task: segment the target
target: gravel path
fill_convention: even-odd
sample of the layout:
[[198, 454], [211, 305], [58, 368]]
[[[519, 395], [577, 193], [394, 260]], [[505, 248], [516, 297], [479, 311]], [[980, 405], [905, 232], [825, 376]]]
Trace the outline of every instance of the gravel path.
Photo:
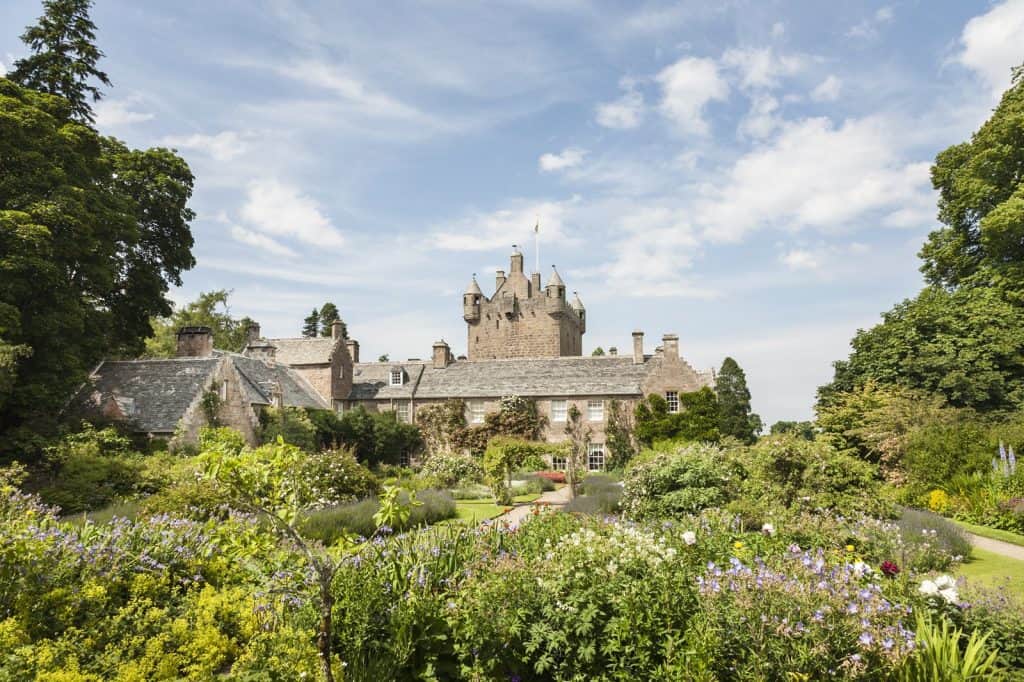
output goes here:
[[569, 500], [569, 492], [568, 485], [557, 490], [544, 493], [535, 501], [527, 503], [521, 503], [517, 505], [510, 511], [492, 520], [491, 522], [504, 522], [514, 526], [518, 525], [531, 513], [531, 509], [534, 505], [543, 504], [559, 507], [565, 505]]
[[986, 538], [969, 533], [967, 533], [969, 539], [972, 545], [984, 550], [999, 554], [1006, 557], [1019, 560], [1024, 561], [1024, 547], [998, 540]]

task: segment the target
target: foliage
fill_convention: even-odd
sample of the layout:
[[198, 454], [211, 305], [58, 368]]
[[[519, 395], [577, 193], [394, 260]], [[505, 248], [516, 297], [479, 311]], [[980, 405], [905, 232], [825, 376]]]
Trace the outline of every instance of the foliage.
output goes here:
[[320, 451], [306, 454], [302, 468], [303, 474], [311, 481], [313, 502], [310, 506], [318, 507], [337, 504], [365, 498], [378, 493], [379, 485], [377, 479], [369, 469], [359, 463], [350, 449], [340, 448], [339, 449]]
[[565, 444], [565, 480], [568, 487], [570, 500], [574, 498], [579, 494], [580, 485], [585, 474], [587, 453], [592, 433], [591, 427], [583, 421], [582, 415], [576, 405], [572, 403], [567, 410], [567, 417], [564, 432], [567, 437]]
[[416, 410], [416, 421], [421, 433], [427, 453], [432, 456], [439, 453], [452, 452], [457, 446], [461, 446], [461, 437], [467, 426], [466, 419], [466, 403], [461, 399], [450, 399], [440, 403], [431, 404], [420, 407]]
[[639, 402], [635, 410], [635, 432], [637, 440], [643, 445], [650, 447], [655, 441], [675, 439], [698, 442], [717, 442], [720, 436], [718, 403], [715, 393], [709, 388], [705, 387], [700, 390], [679, 395], [680, 410], [676, 413], [669, 413], [665, 398], [656, 394], [649, 395], [643, 400]]
[[[320, 336], [325, 337], [332, 337], [332, 326], [334, 322], [341, 321], [339, 310], [335, 304], [331, 302], [325, 302], [319, 310]], [[341, 338], [348, 338], [347, 326], [342, 321], [342, 329]]]
[[484, 479], [484, 470], [480, 463], [473, 457], [452, 452], [439, 452], [430, 456], [424, 464], [421, 470], [421, 475], [436, 478], [444, 487], [452, 487], [462, 484], [478, 482]]
[[744, 371], [732, 357], [726, 357], [716, 377], [715, 388], [718, 403], [719, 417], [718, 427], [721, 435], [733, 437], [746, 444], [752, 443], [760, 429], [760, 418], [752, 413], [750, 403], [751, 396], [748, 388]]
[[527, 440], [538, 440], [547, 422], [547, 418], [539, 413], [535, 401], [517, 396], [507, 396], [500, 399], [498, 411], [485, 414], [485, 426], [492, 435], [500, 435]]
[[405, 526], [408, 522], [414, 507], [422, 506], [422, 502], [417, 502], [415, 491], [409, 491], [405, 500], [400, 499], [399, 496], [402, 490], [395, 486], [385, 486], [379, 502], [379, 507], [373, 517], [375, 525], [379, 528], [393, 528]]
[[600, 474], [590, 474], [582, 481], [582, 495], [574, 498], [562, 509], [571, 513], [596, 514], [611, 514], [618, 511], [623, 493], [622, 485], [612, 477]]
[[788, 421], [780, 420], [771, 425], [770, 430], [770, 435], [778, 435], [793, 434], [809, 441], [814, 441], [816, 432], [814, 422], [806, 421]]
[[[381, 508], [380, 501], [373, 496], [354, 502], [314, 510], [304, 513], [299, 523], [299, 530], [304, 537], [321, 542], [324, 546], [331, 546], [341, 538], [350, 535], [368, 537], [373, 536], [378, 527], [374, 517]], [[415, 494], [416, 507], [409, 504], [409, 493], [405, 491], [399, 493], [398, 504], [406, 505], [410, 513], [404, 521], [389, 527], [395, 532], [433, 524], [456, 516], [455, 500], [448, 491], [424, 490]]]
[[633, 432], [633, 418], [621, 401], [613, 399], [608, 402], [607, 419], [605, 427], [605, 445], [608, 458], [607, 469], [620, 469], [626, 466], [636, 454], [637, 448]]
[[988, 636], [975, 631], [970, 634], [966, 644], [962, 644], [963, 634], [961, 630], [953, 628], [948, 620], [942, 619], [937, 623], [925, 616], [918, 614], [915, 634], [917, 646], [913, 654], [900, 670], [900, 679], [909, 682], [923, 680], [961, 680], [996, 679], [1001, 672], [996, 663], [998, 652], [988, 647]]
[[62, 97], [68, 102], [72, 117], [85, 124], [93, 124], [95, 119], [90, 103], [99, 101], [103, 96], [99, 88], [89, 82], [91, 78], [109, 87], [111, 83], [106, 73], [97, 68], [98, 61], [104, 56], [95, 44], [95, 25], [88, 16], [93, 0], [43, 0], [44, 12], [36, 25], [27, 27], [20, 39], [32, 49], [32, 55], [14, 62], [13, 69], [8, 75], [11, 80], [24, 87]]
[[593, 350], [591, 355], [594, 357], [598, 357], [605, 356], [605, 352], [603, 348], [599, 346]]
[[314, 308], [310, 314], [304, 318], [303, 322], [302, 333], [302, 337], [312, 338], [318, 336], [320, 327], [320, 313], [318, 309]]
[[261, 428], [260, 433], [260, 440], [265, 443], [272, 443], [281, 437], [286, 443], [296, 446], [305, 451], [313, 451], [317, 445], [317, 433], [316, 428], [304, 409], [299, 408], [287, 407], [267, 407], [263, 409], [260, 415]]
[[631, 519], [667, 518], [696, 513], [707, 508], [723, 506], [737, 496], [743, 471], [727, 458], [722, 450], [712, 445], [698, 443], [687, 445], [677, 445], [666, 451], [646, 453], [629, 467], [624, 475], [621, 505], [624, 513]]
[[552, 450], [553, 446], [543, 443], [532, 442], [506, 436], [495, 436], [489, 442], [482, 461], [483, 470], [492, 489], [497, 504], [506, 505], [511, 503], [511, 481], [512, 475], [527, 457], [544, 454]]
[[423, 442], [419, 429], [414, 425], [399, 421], [395, 413], [390, 411], [381, 413], [370, 412], [361, 406], [351, 409], [341, 416], [337, 440], [341, 444], [353, 449], [358, 459], [365, 464], [372, 466], [383, 464], [397, 464], [404, 459], [409, 459], [422, 448]]
[[210, 327], [215, 348], [235, 352], [245, 349], [248, 331], [254, 323], [249, 317], [233, 318], [229, 304], [230, 291], [222, 289], [199, 293], [197, 299], [174, 311], [168, 316], [151, 319], [152, 337], [146, 340], [145, 353], [147, 357], [159, 358], [174, 357], [177, 352], [177, 333], [182, 327], [189, 326]]
[[190, 222], [195, 216], [187, 206], [194, 179], [185, 161], [166, 149], [133, 150], [70, 119], [70, 104], [58, 97], [37, 93], [0, 78], [0, 158], [5, 159], [0, 181], [0, 364], [4, 365], [0, 397], [0, 458], [14, 453], [35, 458], [48, 437], [54, 435], [57, 419], [68, 398], [102, 357], [137, 354], [150, 330], [149, 317], [169, 314], [168, 287], [180, 284], [181, 273], [194, 265]]

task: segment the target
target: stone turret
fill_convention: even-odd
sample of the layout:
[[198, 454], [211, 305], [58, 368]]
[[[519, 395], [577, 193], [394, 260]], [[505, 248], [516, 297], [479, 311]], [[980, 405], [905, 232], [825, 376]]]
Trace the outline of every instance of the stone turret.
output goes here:
[[573, 300], [570, 303], [570, 307], [576, 314], [579, 320], [581, 333], [585, 333], [586, 329], [586, 313], [585, 308], [577, 292], [574, 292]]
[[484, 297], [474, 275], [463, 296], [463, 308], [464, 320], [467, 322], [472, 322], [480, 319], [480, 308]]

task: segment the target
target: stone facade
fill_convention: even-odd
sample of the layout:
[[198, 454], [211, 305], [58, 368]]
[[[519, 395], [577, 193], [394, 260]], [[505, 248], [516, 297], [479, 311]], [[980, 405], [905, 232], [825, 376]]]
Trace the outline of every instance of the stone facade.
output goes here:
[[467, 324], [467, 354], [469, 360], [512, 358], [577, 356], [582, 355], [582, 337], [586, 330], [585, 310], [578, 297], [567, 303], [565, 286], [557, 272], [553, 270], [549, 283], [542, 289], [540, 273], [535, 273], [528, 279], [523, 270], [523, 255], [517, 251], [511, 255], [510, 269], [507, 278], [504, 271], [498, 271], [496, 278], [496, 290], [491, 298], [485, 297], [474, 277], [463, 297], [463, 317]]

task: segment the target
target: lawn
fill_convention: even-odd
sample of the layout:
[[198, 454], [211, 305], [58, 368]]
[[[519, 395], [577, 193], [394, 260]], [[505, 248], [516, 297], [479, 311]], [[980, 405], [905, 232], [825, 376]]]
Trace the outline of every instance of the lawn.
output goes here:
[[1020, 546], [1024, 546], [1024, 535], [1022, 535], [1009, 531], [981, 526], [957, 520], [951, 520], [956, 524], [968, 531], [976, 535], [987, 538], [1001, 541]]
[[[509, 508], [496, 505], [492, 498], [476, 500], [456, 500], [456, 521], [468, 523], [478, 523], [488, 519], [494, 518], [504, 513]], [[531, 503], [541, 496], [538, 492], [516, 496], [512, 499], [514, 503]]]
[[985, 585], [1002, 588], [1014, 593], [1019, 597], [1024, 598], [1024, 561], [1013, 559], [975, 547], [972, 551], [972, 558], [958, 569], [958, 574], [967, 578], [969, 583], [975, 581]]

